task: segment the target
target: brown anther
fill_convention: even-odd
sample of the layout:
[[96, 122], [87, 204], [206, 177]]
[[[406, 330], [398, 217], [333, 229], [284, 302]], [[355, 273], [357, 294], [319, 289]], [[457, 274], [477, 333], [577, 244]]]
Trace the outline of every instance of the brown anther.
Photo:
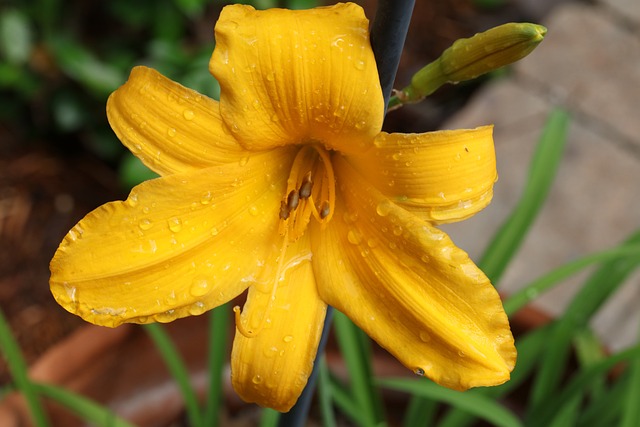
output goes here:
[[327, 217], [330, 213], [330, 204], [328, 201], [324, 201], [321, 206], [319, 213], [320, 218], [323, 219]]
[[310, 197], [313, 184], [311, 177], [311, 172], [309, 171], [303, 178], [299, 191], [299, 197], [302, 199], [306, 199]]
[[298, 207], [299, 203], [299, 195], [298, 191], [294, 190], [290, 190], [292, 191], [288, 194], [287, 201], [287, 206], [290, 211], [294, 210]]
[[280, 208], [279, 217], [282, 220], [286, 220], [289, 218], [290, 214], [290, 210], [287, 203], [284, 201], [282, 201], [281, 204]]

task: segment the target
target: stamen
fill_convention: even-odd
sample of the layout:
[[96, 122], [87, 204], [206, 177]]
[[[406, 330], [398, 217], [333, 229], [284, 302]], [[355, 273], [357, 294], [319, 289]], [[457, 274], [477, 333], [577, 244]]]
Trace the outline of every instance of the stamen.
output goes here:
[[313, 185], [313, 183], [311, 177], [311, 171], [309, 171], [304, 177], [301, 185], [299, 190], [299, 194], [300, 198], [305, 199], [309, 198], [311, 196], [311, 192]]
[[330, 213], [330, 204], [328, 201], [324, 201], [321, 206], [319, 213], [319, 215], [321, 219], [325, 219]]
[[295, 210], [298, 206], [300, 198], [299, 195], [298, 191], [292, 189], [287, 198], [287, 206], [290, 211], [291, 211]]
[[286, 220], [289, 218], [290, 214], [290, 209], [287, 203], [283, 201], [281, 203], [279, 214], [279, 218], [282, 220]]
[[285, 233], [279, 256], [275, 279], [273, 283], [267, 305], [262, 314], [262, 317], [257, 328], [253, 329], [249, 329], [243, 324], [241, 316], [241, 310], [238, 305], [233, 308], [236, 326], [239, 332], [245, 337], [250, 338], [257, 336], [266, 324], [275, 299], [277, 289], [283, 270], [284, 262], [289, 242], [286, 230]]

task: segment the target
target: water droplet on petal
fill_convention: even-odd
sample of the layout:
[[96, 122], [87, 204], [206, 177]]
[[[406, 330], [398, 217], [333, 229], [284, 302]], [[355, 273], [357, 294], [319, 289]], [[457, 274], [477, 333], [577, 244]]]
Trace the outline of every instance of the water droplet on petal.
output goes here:
[[188, 110], [184, 110], [183, 115], [184, 118], [189, 121], [194, 119], [195, 114], [192, 110], [186, 109]]
[[384, 200], [377, 204], [376, 211], [378, 215], [383, 217], [387, 216], [390, 212], [392, 208], [391, 202], [388, 200]]
[[261, 384], [263, 381], [263, 377], [258, 374], [257, 374], [252, 378], [252, 382], [257, 385], [257, 384]]
[[427, 343], [431, 341], [431, 337], [427, 332], [423, 331], [422, 330], [419, 334], [419, 337], [421, 341]]
[[175, 217], [173, 217], [168, 220], [168, 224], [169, 228], [171, 231], [176, 233], [182, 230], [182, 222], [179, 218]]
[[190, 287], [190, 292], [192, 295], [197, 297], [202, 296], [208, 293], [210, 289], [210, 285], [207, 279], [203, 277], [196, 277], [192, 282], [191, 289]]
[[206, 308], [205, 304], [201, 301], [196, 302], [190, 306], [188, 310], [190, 314], [194, 316], [199, 315], [205, 312]]
[[219, 234], [219, 230], [215, 227], [214, 226], [211, 230], [211, 235], [214, 236], [215, 236]]
[[153, 225], [153, 224], [150, 220], [145, 218], [145, 219], [140, 220], [138, 225], [141, 230], [149, 230]]
[[154, 316], [154, 318], [157, 322], [162, 323], [167, 323], [172, 321], [175, 320], [176, 316], [175, 311], [173, 308], [162, 313], [159, 313]]
[[253, 216], [257, 216], [259, 213], [258, 208], [256, 206], [252, 205], [249, 209], [249, 213]]
[[288, 335], [283, 338], [283, 340], [286, 344], [287, 343], [291, 342], [293, 340], [293, 336], [289, 335]]
[[360, 243], [362, 239], [361, 236], [358, 231], [354, 230], [349, 230], [348, 235], [347, 233], [347, 238], [349, 242], [356, 245]]
[[419, 367], [414, 369], [414, 373], [419, 376], [423, 376], [425, 375], [425, 371], [421, 368], [420, 369]]
[[169, 137], [173, 137], [175, 136], [177, 132], [175, 128], [169, 128], [167, 131], [167, 133]]
[[201, 197], [200, 202], [200, 203], [204, 205], [209, 204], [212, 198], [212, 195], [210, 191], [208, 191]]
[[127, 201], [128, 205], [131, 207], [135, 207], [138, 203], [138, 195], [135, 193], [131, 193], [128, 198]]

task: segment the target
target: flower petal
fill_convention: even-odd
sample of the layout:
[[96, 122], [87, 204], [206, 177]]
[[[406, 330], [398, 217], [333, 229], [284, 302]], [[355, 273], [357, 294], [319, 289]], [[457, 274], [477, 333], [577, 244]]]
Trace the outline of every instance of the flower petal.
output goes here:
[[[242, 322], [255, 330], [263, 322], [264, 328], [251, 337], [247, 337], [237, 331], [233, 344], [231, 377], [234, 388], [244, 400], [285, 412], [294, 405], [301, 393], [313, 368], [313, 364], [322, 330], [327, 305], [319, 299], [311, 265], [311, 253], [307, 234], [288, 247], [281, 276], [272, 269], [267, 271], [267, 275], [262, 275], [265, 281], [249, 288], [248, 299], [242, 314]], [[281, 278], [272, 301], [271, 288], [277, 276]]]
[[161, 175], [185, 172], [222, 164], [239, 161], [246, 154], [225, 128], [220, 116], [218, 102], [180, 85], [150, 68], [139, 66], [132, 70], [129, 80], [111, 95], [107, 103], [107, 115], [112, 128], [120, 140], [128, 148], [150, 168]]
[[216, 45], [209, 68], [221, 84], [221, 111], [223, 118], [239, 141], [248, 149], [257, 150], [310, 141], [320, 141], [329, 148], [345, 152], [356, 152], [370, 146], [382, 125], [384, 106], [375, 60], [369, 43], [368, 22], [360, 6], [351, 3], [325, 8], [302, 10], [272, 9], [258, 12], [249, 6], [237, 5], [224, 7], [216, 26]]
[[462, 390], [472, 387], [500, 384], [507, 380], [514, 366], [516, 354], [512, 334], [498, 294], [486, 277], [472, 262], [465, 252], [456, 247], [446, 234], [391, 202], [372, 187], [342, 159], [337, 158], [336, 171], [343, 186], [333, 219], [322, 232], [315, 223], [311, 230], [314, 270], [321, 298], [347, 315], [373, 338], [409, 368], [447, 387]]
[[51, 291], [58, 302], [66, 309], [92, 323], [113, 327], [125, 322], [141, 323], [170, 321], [180, 317], [199, 314], [231, 299], [244, 290], [264, 259], [273, 249], [273, 239], [277, 237], [278, 211], [293, 153], [288, 149], [252, 156], [244, 165], [229, 165], [205, 169], [185, 174], [175, 174], [142, 183], [134, 188], [126, 201], [107, 203], [90, 213], [69, 231], [51, 261]]
[[485, 126], [470, 130], [450, 130], [416, 134], [393, 134], [381, 133], [376, 139], [374, 148], [364, 153], [349, 156], [348, 160], [365, 178], [381, 192], [399, 205], [417, 214], [424, 219], [434, 223], [446, 223], [460, 220], [470, 217], [488, 205], [493, 195], [493, 185], [497, 178], [495, 155], [492, 133], [493, 126]]

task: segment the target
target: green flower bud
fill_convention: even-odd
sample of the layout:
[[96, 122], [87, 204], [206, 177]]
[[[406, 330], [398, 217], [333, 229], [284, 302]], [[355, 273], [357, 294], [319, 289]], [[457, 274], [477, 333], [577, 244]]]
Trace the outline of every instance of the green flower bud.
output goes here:
[[429, 95], [445, 83], [455, 83], [474, 78], [512, 63], [528, 55], [543, 39], [547, 31], [544, 26], [528, 23], [508, 23], [470, 37], [458, 40], [451, 46], [435, 61], [423, 68], [414, 75], [409, 86], [396, 94], [396, 99], [391, 99], [390, 108], [406, 103], [416, 102]]

